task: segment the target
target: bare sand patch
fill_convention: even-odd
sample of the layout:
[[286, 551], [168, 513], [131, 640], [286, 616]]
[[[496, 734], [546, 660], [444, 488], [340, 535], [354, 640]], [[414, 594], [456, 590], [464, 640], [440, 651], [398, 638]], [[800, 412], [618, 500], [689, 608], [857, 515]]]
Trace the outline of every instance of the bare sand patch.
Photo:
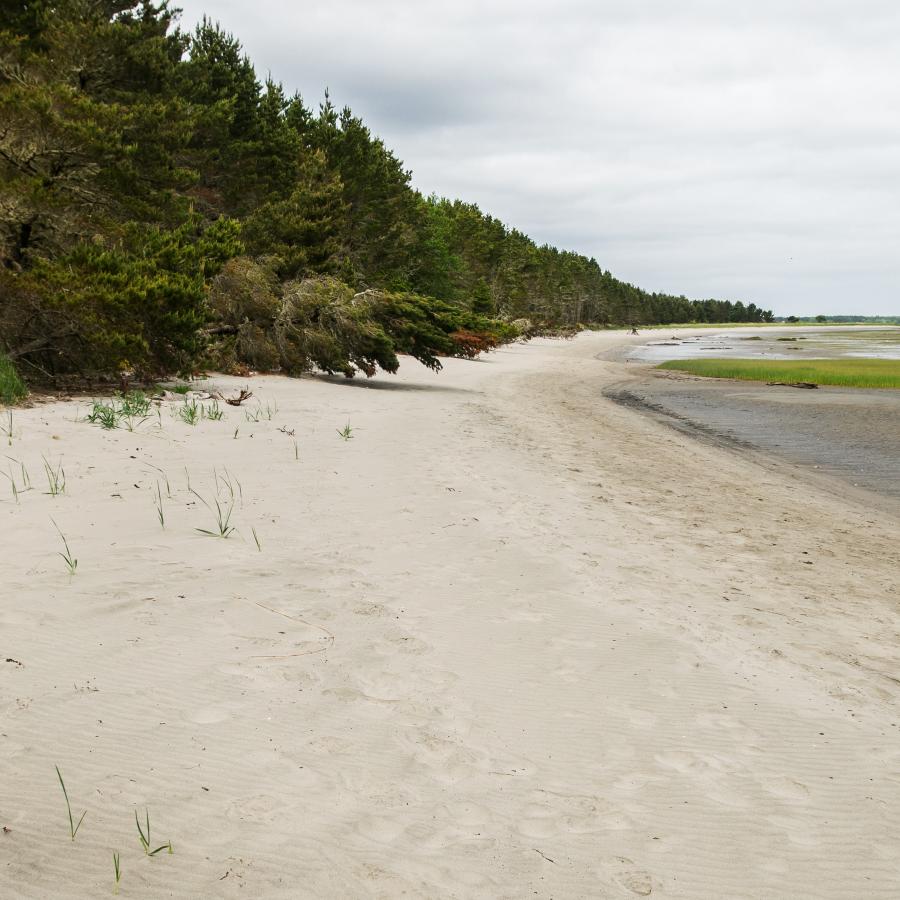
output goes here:
[[[603, 398], [602, 389], [623, 376], [623, 364], [595, 359], [624, 338], [603, 334], [510, 347], [477, 362], [450, 360], [440, 376], [406, 361], [397, 379], [347, 385], [323, 379], [254, 378], [250, 387], [278, 413], [251, 424], [238, 409], [192, 428], [163, 412], [161, 428], [106, 432], [77, 421], [74, 403], [15, 412], [18, 433], [6, 453], [27, 464], [35, 490], [0, 502], [3, 536], [0, 658], [0, 730], [0, 887], [5, 897], [95, 897], [113, 889], [112, 850], [122, 853], [122, 897], [465, 897], [894, 898], [900, 878], [898, 519], [807, 484], [793, 472], [706, 446]], [[217, 470], [241, 482], [230, 539], [203, 537], [210, 513], [186, 487], [212, 498]], [[142, 856], [132, 814], [145, 807], [175, 855]], [[41, 455], [66, 466], [67, 492], [55, 498], [42, 493]], [[89, 813], [72, 843], [55, 765], [64, 773], [73, 806]], [[50, 516], [66, 534], [79, 568], [68, 577]], [[161, 469], [169, 478], [163, 531], [153, 500]], [[351, 441], [336, 434], [350, 421]]]

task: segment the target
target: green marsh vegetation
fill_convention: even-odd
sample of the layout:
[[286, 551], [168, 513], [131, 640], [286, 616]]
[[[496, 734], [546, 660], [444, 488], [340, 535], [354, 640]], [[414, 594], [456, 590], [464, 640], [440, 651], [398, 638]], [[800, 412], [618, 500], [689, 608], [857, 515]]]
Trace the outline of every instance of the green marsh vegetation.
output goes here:
[[701, 359], [671, 360], [661, 364], [658, 368], [683, 371], [695, 375], [708, 377], [771, 382], [809, 382], [825, 385], [864, 388], [900, 388], [900, 360], [850, 358], [803, 360], [721, 359]]

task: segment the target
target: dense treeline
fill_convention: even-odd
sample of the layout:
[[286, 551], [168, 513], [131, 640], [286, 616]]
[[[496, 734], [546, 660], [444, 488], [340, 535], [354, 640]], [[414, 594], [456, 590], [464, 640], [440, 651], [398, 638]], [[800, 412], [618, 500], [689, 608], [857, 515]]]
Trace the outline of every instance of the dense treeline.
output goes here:
[[396, 369], [396, 352], [408, 353], [436, 368], [442, 355], [471, 355], [521, 333], [523, 320], [556, 325], [768, 320], [772, 315], [752, 305], [651, 294], [617, 280], [592, 259], [536, 243], [470, 204], [418, 194], [400, 160], [348, 109], [337, 110], [327, 96], [316, 111], [272, 81], [261, 82], [237, 40], [206, 20], [190, 35], [178, 29], [168, 4], [125, 0], [3, 0], [0, 36], [0, 349], [26, 374], [186, 370], [205, 362], [346, 372]]

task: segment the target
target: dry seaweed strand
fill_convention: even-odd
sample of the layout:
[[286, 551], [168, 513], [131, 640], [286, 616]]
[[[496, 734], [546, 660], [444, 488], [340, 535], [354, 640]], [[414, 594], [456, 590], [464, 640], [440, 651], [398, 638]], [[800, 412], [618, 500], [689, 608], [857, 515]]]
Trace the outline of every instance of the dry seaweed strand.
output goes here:
[[255, 655], [250, 658], [257, 659], [283, 659], [315, 654], [323, 652], [329, 649], [334, 645], [335, 639], [335, 635], [325, 627], [285, 613], [265, 605], [257, 601], [254, 601], [256, 605], [268, 611], [282, 616], [290, 620], [302, 623], [308, 627], [320, 629], [328, 638], [329, 643], [322, 647], [311, 650], [307, 650], [289, 654], [277, 655]]

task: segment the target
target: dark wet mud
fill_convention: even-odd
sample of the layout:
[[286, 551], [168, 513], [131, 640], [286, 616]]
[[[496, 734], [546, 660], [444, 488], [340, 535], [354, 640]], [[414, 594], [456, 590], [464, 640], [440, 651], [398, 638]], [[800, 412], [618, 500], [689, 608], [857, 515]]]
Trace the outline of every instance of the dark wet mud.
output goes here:
[[815, 391], [753, 383], [699, 379], [659, 373], [631, 379], [603, 391], [611, 399], [653, 415], [679, 429], [705, 439], [774, 456], [814, 474], [839, 479], [847, 486], [867, 492], [876, 505], [900, 515], [900, 391], [821, 387]]

